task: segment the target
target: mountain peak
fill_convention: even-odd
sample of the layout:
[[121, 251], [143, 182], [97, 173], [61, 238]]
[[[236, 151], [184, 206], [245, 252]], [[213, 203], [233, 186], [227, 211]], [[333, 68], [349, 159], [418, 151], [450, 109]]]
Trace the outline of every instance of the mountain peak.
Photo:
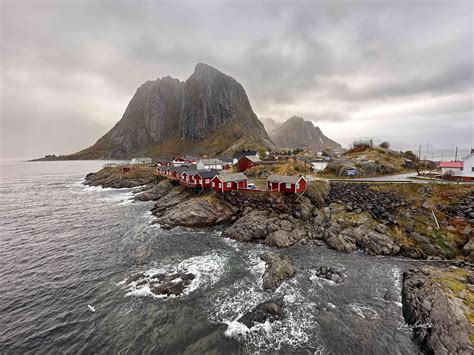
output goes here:
[[271, 137], [277, 146], [284, 148], [300, 148], [312, 150], [318, 150], [326, 148], [340, 148], [340, 145], [327, 137], [322, 133], [319, 127], [315, 127], [312, 121], [308, 121], [301, 117], [297, 116], [293, 116], [285, 122], [281, 124], [270, 132]]
[[286, 122], [297, 123], [302, 123], [307, 122], [309, 121], [305, 121], [304, 118], [303, 118], [299, 116], [293, 116], [289, 118]]
[[217, 69], [207, 64], [203, 63], [197, 63], [194, 69], [194, 74], [201, 74], [212, 73], [217, 74], [215, 73], [224, 74], [221, 72]]
[[251, 149], [262, 147], [270, 148], [274, 146], [263, 126], [253, 111], [244, 89], [235, 79], [204, 63], [197, 63], [193, 73], [184, 83], [165, 75], [162, 79], [147, 82], [141, 86], [131, 100], [121, 120], [92, 146], [71, 156], [74, 159], [113, 158], [129, 158], [137, 154], [155, 156], [172, 156], [176, 154], [221, 154], [244, 148]]

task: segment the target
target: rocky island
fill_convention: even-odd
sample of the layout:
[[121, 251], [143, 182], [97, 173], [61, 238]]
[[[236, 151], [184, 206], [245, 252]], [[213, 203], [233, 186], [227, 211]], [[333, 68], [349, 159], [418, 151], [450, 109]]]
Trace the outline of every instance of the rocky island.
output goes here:
[[[287, 248], [296, 244], [317, 246], [323, 243], [340, 252], [349, 253], [361, 250], [370, 255], [389, 255], [420, 260], [419, 269], [408, 270], [403, 276], [403, 310], [407, 324], [413, 327], [414, 336], [424, 352], [472, 352], [474, 276], [472, 266], [474, 259], [474, 188], [470, 186], [411, 184], [377, 184], [329, 182], [322, 180], [312, 181], [303, 196], [287, 194], [258, 192], [250, 194], [237, 191], [222, 193], [213, 191], [195, 192], [155, 174], [150, 170], [139, 177], [105, 170], [87, 175], [85, 183], [96, 186], [131, 187], [145, 184], [134, 197], [135, 201], [155, 201], [151, 211], [155, 218], [153, 222], [167, 229], [178, 227], [197, 228], [220, 228], [224, 237], [247, 243], [260, 243], [276, 248]], [[268, 266], [263, 278], [263, 286], [273, 289], [297, 272], [288, 259], [275, 252], [261, 256]], [[279, 318], [282, 306], [281, 300], [271, 300], [261, 305], [245, 318], [245, 322]], [[186, 283], [170, 288], [167, 282], [177, 275], [162, 276], [155, 291], [165, 294], [180, 292], [186, 289]], [[318, 271], [319, 276], [335, 282], [343, 281], [342, 275], [335, 270], [324, 268]], [[192, 279], [192, 275], [186, 275], [184, 282]], [[456, 332], [452, 327], [449, 322], [456, 324]], [[419, 325], [429, 325], [428, 331]]]

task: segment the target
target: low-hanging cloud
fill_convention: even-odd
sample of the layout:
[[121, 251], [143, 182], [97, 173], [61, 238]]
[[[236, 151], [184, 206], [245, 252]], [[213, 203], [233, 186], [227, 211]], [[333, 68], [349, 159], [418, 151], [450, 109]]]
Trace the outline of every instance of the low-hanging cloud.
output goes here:
[[[85, 147], [94, 141], [119, 119], [136, 88], [145, 81], [168, 75], [184, 80], [190, 75], [196, 62], [205, 62], [236, 78], [246, 89], [253, 107], [259, 116], [272, 117], [279, 121], [295, 115], [311, 120], [336, 140], [348, 141], [357, 135], [373, 135], [395, 140], [407, 139], [407, 144], [416, 144], [419, 121], [431, 126], [422, 139], [435, 141], [440, 146], [453, 143], [468, 146], [473, 144], [473, 131], [466, 132], [466, 122], [472, 122], [473, 71], [473, 5], [471, 1], [429, 2], [349, 2], [343, 1], [251, 2], [87, 1], [23, 1], [3, 0], [1, 4], [1, 155], [6, 156], [36, 156], [51, 153], [69, 153]], [[459, 137], [441, 140], [444, 120], [450, 121], [449, 134]], [[37, 139], [38, 127], [55, 126], [41, 131], [42, 139]]]

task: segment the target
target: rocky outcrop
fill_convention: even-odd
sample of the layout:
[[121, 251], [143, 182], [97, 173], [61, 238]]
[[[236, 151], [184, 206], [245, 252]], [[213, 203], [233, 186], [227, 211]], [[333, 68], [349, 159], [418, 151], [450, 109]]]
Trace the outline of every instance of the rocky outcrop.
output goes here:
[[329, 193], [326, 199], [326, 203], [337, 203], [344, 206], [348, 212], [354, 211], [359, 213], [363, 211], [369, 212], [375, 219], [380, 221], [385, 224], [396, 223], [393, 214], [397, 208], [408, 205], [400, 196], [389, 192], [381, 192], [371, 189], [369, 184], [357, 183], [345, 183], [331, 182]]
[[163, 197], [170, 192], [173, 187], [168, 180], [163, 180], [159, 183], [154, 185], [146, 189], [142, 192], [135, 195], [134, 198], [137, 201], [156, 201]]
[[131, 158], [135, 155], [163, 155], [172, 156], [176, 154], [220, 154], [225, 151], [245, 148], [274, 147], [264, 127], [253, 111], [244, 89], [235, 79], [206, 64], [198, 63], [191, 77], [184, 83], [169, 77], [146, 82], [137, 90], [120, 121], [91, 147], [69, 156], [62, 156], [63, 159]]
[[293, 116], [284, 123], [280, 124], [270, 131], [270, 135], [275, 144], [279, 147], [288, 148], [301, 148], [315, 151], [327, 148], [335, 149], [336, 148], [341, 148], [341, 145], [330, 139], [323, 134], [319, 127], [315, 127], [311, 121], [305, 121], [302, 117]]
[[236, 208], [230, 204], [224, 203], [216, 199], [212, 196], [207, 195], [198, 197], [192, 197], [184, 191], [174, 190], [158, 201], [157, 205], [152, 209], [152, 213], [157, 217], [152, 223], [159, 224], [162, 229], [169, 229], [177, 226], [186, 227], [209, 227], [228, 222], [235, 218]]
[[305, 238], [313, 239], [313, 228], [311, 224], [301, 222], [291, 215], [274, 213], [264, 210], [253, 210], [246, 214], [239, 219], [231, 226], [224, 231], [222, 236], [243, 242], [262, 243], [271, 246], [281, 248], [287, 248]]
[[365, 147], [357, 147], [348, 151], [342, 155], [333, 159], [325, 168], [324, 173], [336, 177], [345, 176], [348, 168], [357, 168], [357, 177], [367, 177], [400, 173], [408, 169], [413, 170], [413, 161], [409, 160], [401, 153], [389, 149]]
[[169, 296], [173, 295], [178, 296], [182, 294], [186, 288], [188, 288], [196, 276], [191, 273], [178, 271], [178, 272], [171, 274], [156, 274], [150, 275], [143, 273], [136, 273], [130, 276], [126, 281], [127, 284], [137, 288], [147, 286], [153, 294], [158, 295]]
[[265, 252], [259, 256], [266, 264], [266, 269], [262, 277], [263, 281], [263, 288], [266, 289], [276, 290], [285, 280], [295, 276], [296, 270], [288, 256], [273, 252]]
[[261, 303], [256, 306], [251, 310], [238, 319], [238, 323], [239, 322], [243, 324], [248, 328], [252, 328], [256, 323], [264, 323], [267, 321], [272, 322], [276, 320], [284, 319], [283, 306], [283, 300], [270, 300], [265, 302]]
[[104, 188], [131, 188], [150, 184], [154, 184], [160, 181], [162, 178], [156, 175], [154, 169], [150, 168], [140, 168], [140, 170], [124, 173], [122, 173], [120, 169], [105, 168], [95, 173], [91, 173], [87, 174], [83, 183], [83, 184], [91, 186], [100, 186]]
[[316, 271], [316, 276], [319, 278], [323, 278], [327, 280], [331, 281], [335, 283], [341, 283], [343, 280], [343, 273], [331, 267], [325, 266], [320, 266]]
[[442, 354], [474, 354], [474, 348], [471, 341], [474, 327], [470, 322], [474, 309], [472, 301], [474, 296], [474, 290], [472, 269], [453, 267], [425, 267], [419, 270], [412, 269], [404, 273], [402, 296], [404, 318], [409, 326], [413, 331], [414, 336], [423, 351], [427, 353]]

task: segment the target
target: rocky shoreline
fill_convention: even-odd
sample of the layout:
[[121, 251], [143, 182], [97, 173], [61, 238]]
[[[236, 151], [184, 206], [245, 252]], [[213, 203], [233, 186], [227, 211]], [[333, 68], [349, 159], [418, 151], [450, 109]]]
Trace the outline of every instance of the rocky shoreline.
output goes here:
[[[247, 243], [258, 243], [277, 248], [287, 248], [296, 244], [305, 245], [318, 245], [325, 243], [331, 248], [341, 252], [349, 253], [359, 250], [371, 255], [384, 255], [408, 257], [412, 259], [453, 260], [455, 267], [464, 272], [469, 281], [459, 302], [452, 303], [442, 286], [444, 280], [438, 275], [448, 275], [451, 271], [449, 266], [425, 268], [420, 271], [411, 270], [403, 275], [403, 312], [408, 325], [413, 326], [413, 333], [422, 350], [428, 353], [435, 353], [471, 351], [472, 341], [473, 303], [472, 270], [468, 264], [474, 261], [473, 239], [474, 189], [439, 186], [372, 186], [365, 184], [328, 183], [323, 181], [312, 182], [305, 196], [262, 193], [244, 193], [236, 191], [222, 194], [211, 191], [194, 191], [177, 186], [172, 182], [153, 175], [118, 177], [112, 173], [88, 174], [84, 184], [107, 187], [132, 187], [144, 185], [134, 196], [135, 201], [155, 201], [151, 211], [155, 218], [152, 223], [159, 224], [164, 230], [177, 227], [202, 228], [221, 226], [223, 237]], [[274, 252], [261, 255], [267, 266], [263, 279], [263, 287], [273, 291], [285, 280], [293, 276], [297, 271], [286, 257]], [[244, 324], [277, 319], [284, 316], [284, 306], [281, 300], [268, 300], [243, 317]], [[152, 288], [156, 294], [169, 295], [179, 295], [193, 279], [186, 276], [183, 284], [176, 286], [164, 277]], [[338, 283], [344, 279], [336, 270], [323, 268], [317, 271], [317, 276]], [[450, 329], [450, 319], [460, 324], [453, 314], [464, 320], [462, 330], [466, 336], [454, 336]], [[434, 323], [431, 332], [425, 332], [415, 325], [428, 322]], [[442, 306], [438, 301], [443, 298], [447, 300]], [[466, 345], [466, 337], [471, 345]]]

